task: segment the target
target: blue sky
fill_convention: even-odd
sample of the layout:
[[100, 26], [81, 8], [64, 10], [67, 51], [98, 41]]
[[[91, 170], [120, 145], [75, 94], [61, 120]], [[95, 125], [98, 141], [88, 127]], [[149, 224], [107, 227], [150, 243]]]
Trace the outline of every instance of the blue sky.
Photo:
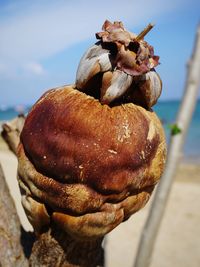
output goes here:
[[65, 0], [37, 0], [33, 1], [27, 0], [0, 0], [0, 105], [33, 104], [47, 89], [74, 82], [79, 59], [88, 47], [96, 41], [95, 37], [95, 33], [101, 30], [101, 26], [106, 19], [122, 21], [128, 30], [138, 33], [150, 22], [155, 23], [155, 26], [145, 39], [154, 46], [155, 54], [159, 55], [161, 64], [156, 68], [163, 81], [163, 92], [160, 100], [173, 99], [179, 99], [182, 95], [184, 87], [186, 68], [186, 64], [191, 54], [194, 42], [196, 28], [200, 20], [200, 0], [173, 0], [163, 1], [153, 0], [149, 1], [141, 0], [125, 0], [121, 1], [115, 0], [103, 0], [99, 1], [83, 0], [69, 1]]

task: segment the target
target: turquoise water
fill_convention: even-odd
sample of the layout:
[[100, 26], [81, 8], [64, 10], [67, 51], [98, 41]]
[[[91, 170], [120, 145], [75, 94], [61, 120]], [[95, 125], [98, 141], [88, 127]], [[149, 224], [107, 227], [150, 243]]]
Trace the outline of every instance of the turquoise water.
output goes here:
[[[196, 157], [200, 158], [200, 100], [198, 100], [188, 131], [185, 143], [184, 150], [184, 154], [189, 157]], [[165, 101], [157, 104], [154, 109], [163, 123], [163, 124], [167, 138], [167, 140], [169, 140], [170, 134], [170, 129], [169, 125], [174, 123], [175, 122], [177, 113], [180, 105], [180, 101]]]
[[[198, 100], [196, 108], [189, 129], [184, 148], [184, 152], [187, 157], [196, 157], [200, 158], [200, 100]], [[168, 141], [169, 140], [170, 132], [169, 125], [175, 122], [176, 116], [180, 103], [180, 101], [164, 101], [157, 103], [157, 104], [154, 108], [163, 123], [165, 130]], [[7, 108], [3, 107], [5, 108], [0, 108], [0, 121], [4, 121], [9, 120], [15, 117], [20, 112], [16, 111], [23, 108], [22, 107], [12, 108]], [[29, 107], [25, 107], [24, 110], [25, 113], [28, 112]]]

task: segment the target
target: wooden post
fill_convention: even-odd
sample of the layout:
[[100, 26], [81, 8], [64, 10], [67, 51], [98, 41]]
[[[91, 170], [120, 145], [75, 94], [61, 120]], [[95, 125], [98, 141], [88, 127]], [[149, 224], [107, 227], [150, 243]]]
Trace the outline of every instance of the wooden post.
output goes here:
[[148, 267], [150, 264], [154, 246], [159, 229], [164, 213], [167, 202], [172, 185], [174, 176], [179, 162], [183, 146], [191, 119], [194, 111], [197, 99], [199, 86], [200, 86], [200, 24], [197, 30], [196, 40], [192, 56], [189, 62], [188, 67], [187, 78], [185, 87], [185, 91], [183, 96], [181, 104], [176, 121], [176, 125], [180, 128], [181, 132], [176, 135], [172, 135], [171, 138], [167, 161], [166, 168], [157, 189], [147, 220], [142, 233], [137, 253], [135, 262], [134, 267]]

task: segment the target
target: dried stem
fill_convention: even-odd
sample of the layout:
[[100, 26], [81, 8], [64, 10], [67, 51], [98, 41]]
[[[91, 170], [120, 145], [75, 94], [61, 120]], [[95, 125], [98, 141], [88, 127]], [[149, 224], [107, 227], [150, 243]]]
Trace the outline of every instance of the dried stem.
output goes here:
[[150, 23], [139, 35], [134, 39], [137, 41], [138, 41], [142, 40], [147, 33], [154, 27], [154, 24]]
[[104, 267], [104, 253], [101, 245], [102, 241], [102, 238], [96, 240], [84, 241], [78, 240], [71, 237], [65, 232], [58, 228], [54, 225], [52, 225], [48, 232], [42, 234], [35, 243], [33, 247], [31, 256], [29, 261], [30, 267], [39, 267], [41, 266], [46, 267], [50, 266], [67, 267]]

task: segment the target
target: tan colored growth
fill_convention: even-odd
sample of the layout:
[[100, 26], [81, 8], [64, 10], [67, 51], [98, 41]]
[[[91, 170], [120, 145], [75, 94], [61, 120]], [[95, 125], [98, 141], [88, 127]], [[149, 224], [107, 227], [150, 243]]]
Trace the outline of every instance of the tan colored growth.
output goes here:
[[166, 149], [163, 130], [159, 120], [153, 112], [132, 104], [121, 105], [111, 108], [106, 105], [101, 105], [97, 100], [82, 93], [69, 86], [63, 86], [59, 90], [53, 89], [41, 98], [32, 109], [27, 117], [21, 136], [21, 143], [18, 150], [19, 165], [18, 170], [19, 182], [24, 191], [23, 204], [29, 219], [38, 233], [42, 231], [43, 227], [48, 225], [50, 218], [71, 235], [81, 238], [96, 238], [104, 235], [145, 205], [148, 200], [155, 185], [161, 175], [164, 166]]

